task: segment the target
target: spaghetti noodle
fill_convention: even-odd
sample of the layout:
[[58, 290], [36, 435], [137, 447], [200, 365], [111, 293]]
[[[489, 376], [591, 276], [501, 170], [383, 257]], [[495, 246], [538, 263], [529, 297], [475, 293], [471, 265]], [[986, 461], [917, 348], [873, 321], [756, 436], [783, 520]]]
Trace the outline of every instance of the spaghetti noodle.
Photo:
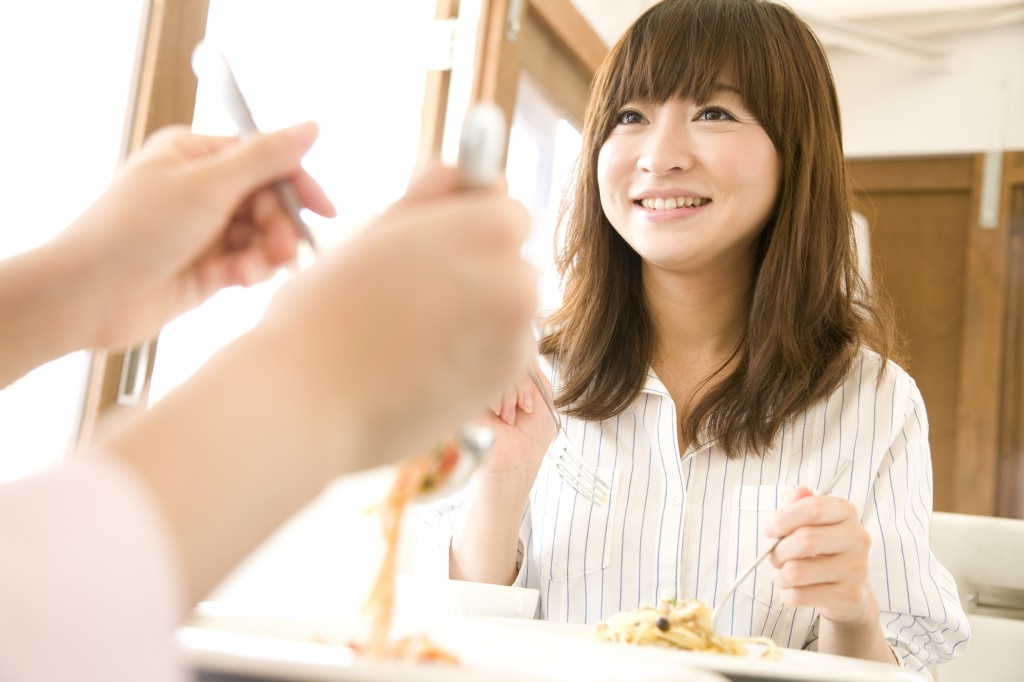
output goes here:
[[751, 643], [763, 644], [767, 647], [761, 658], [777, 659], [780, 655], [777, 645], [768, 637], [736, 638], [718, 635], [714, 631], [710, 608], [698, 599], [689, 599], [681, 602], [663, 600], [657, 608], [645, 605], [636, 610], [621, 612], [612, 616], [602, 623], [591, 633], [594, 638], [605, 641], [644, 646], [656, 646], [739, 656], [748, 654], [744, 644]]
[[424, 636], [408, 637], [393, 641], [389, 639], [394, 614], [398, 547], [403, 516], [409, 500], [440, 487], [454, 470], [460, 456], [457, 444], [450, 440], [429, 452], [409, 458], [399, 466], [396, 477], [382, 505], [381, 519], [385, 545], [381, 567], [363, 609], [370, 617], [369, 637], [365, 646], [353, 647], [375, 658], [421, 662], [438, 662], [457, 664], [458, 658], [434, 645]]

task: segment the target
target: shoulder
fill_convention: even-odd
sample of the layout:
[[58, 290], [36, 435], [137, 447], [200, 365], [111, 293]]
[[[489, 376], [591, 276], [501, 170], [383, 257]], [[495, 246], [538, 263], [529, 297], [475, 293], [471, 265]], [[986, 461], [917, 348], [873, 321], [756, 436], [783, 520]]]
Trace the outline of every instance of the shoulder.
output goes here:
[[854, 357], [844, 382], [837, 390], [849, 395], [851, 391], [863, 400], [868, 398], [876, 408], [906, 415], [915, 412], [923, 412], [924, 408], [923, 399], [915, 380], [901, 365], [889, 359], [884, 358], [871, 349], [862, 346]]

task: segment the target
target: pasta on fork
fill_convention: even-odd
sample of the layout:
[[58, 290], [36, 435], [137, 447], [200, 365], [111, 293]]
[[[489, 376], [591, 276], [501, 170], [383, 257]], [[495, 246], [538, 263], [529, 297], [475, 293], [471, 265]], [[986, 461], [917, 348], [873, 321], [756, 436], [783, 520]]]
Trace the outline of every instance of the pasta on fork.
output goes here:
[[432, 451], [409, 458], [400, 464], [395, 479], [380, 510], [385, 544], [385, 551], [380, 570], [364, 607], [370, 618], [368, 639], [365, 645], [350, 645], [374, 658], [415, 662], [435, 662], [458, 665], [458, 657], [435, 646], [425, 635], [394, 640], [390, 636], [395, 606], [397, 552], [403, 514], [409, 502], [418, 496], [432, 492], [445, 484], [454, 471], [461, 456], [457, 443], [453, 440], [440, 445]]

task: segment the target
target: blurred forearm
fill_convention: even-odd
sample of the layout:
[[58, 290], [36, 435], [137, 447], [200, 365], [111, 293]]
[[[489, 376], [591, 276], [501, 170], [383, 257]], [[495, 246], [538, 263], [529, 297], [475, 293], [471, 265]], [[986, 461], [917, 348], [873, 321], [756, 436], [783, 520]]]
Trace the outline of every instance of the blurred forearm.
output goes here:
[[231, 569], [287, 518], [312, 499], [333, 476], [370, 464], [369, 446], [360, 440], [340, 386], [333, 394], [333, 414], [329, 432], [307, 411], [310, 389], [302, 380], [312, 374], [294, 369], [285, 348], [278, 348], [272, 335], [251, 332], [217, 354], [192, 378], [153, 407], [143, 418], [115, 426], [101, 437], [103, 448], [122, 458], [142, 476], [164, 512], [180, 554], [189, 605], [201, 600]]
[[90, 315], [89, 286], [85, 269], [73, 254], [51, 243], [0, 262], [0, 317], [3, 321], [3, 331], [0, 335], [0, 388], [5, 387], [38, 366], [86, 346], [93, 333], [93, 321]]

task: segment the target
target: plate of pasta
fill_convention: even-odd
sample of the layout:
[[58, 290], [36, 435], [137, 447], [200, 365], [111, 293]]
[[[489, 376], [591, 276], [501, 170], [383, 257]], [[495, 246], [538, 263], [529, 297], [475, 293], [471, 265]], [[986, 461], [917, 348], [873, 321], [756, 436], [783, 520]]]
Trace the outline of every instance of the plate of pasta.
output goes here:
[[178, 630], [177, 638], [187, 663], [205, 680], [232, 679], [257, 679], [284, 682], [382, 682], [389, 679], [411, 682], [457, 682], [486, 679], [490, 682], [610, 682], [614, 681], [675, 682], [726, 682], [725, 678], [709, 670], [688, 666], [676, 659], [629, 655], [620, 649], [580, 636], [580, 629], [528, 619], [474, 617], [431, 619], [396, 616], [389, 639], [395, 643], [429, 633], [429, 645], [444, 653], [444, 660], [378, 659], [365, 657], [357, 644], [367, 629], [362, 617], [314, 616], [309, 611], [293, 616], [280, 612], [265, 616], [239, 611], [233, 615], [222, 609], [214, 616], [194, 615], [187, 627]]
[[768, 637], [731, 637], [714, 632], [711, 608], [695, 598], [680, 601], [666, 600], [656, 607], [646, 606], [616, 614], [594, 627], [587, 626], [582, 635], [591, 639], [631, 649], [643, 650], [646, 657], [671, 658], [702, 669], [718, 672], [731, 678], [735, 677], [798, 682], [920, 682], [919, 676], [895, 666], [807, 651], [780, 648]]
[[[203, 682], [246, 679], [289, 681], [383, 682], [388, 679], [415, 682], [456, 682], [485, 679], [494, 682], [635, 682], [725, 682], [726, 677], [795, 682], [920, 682], [918, 677], [889, 666], [800, 651], [780, 650], [770, 640], [738, 639], [714, 634], [708, 607], [697, 601], [673, 602], [616, 614], [598, 626], [554, 623], [532, 619], [538, 598], [536, 590], [466, 584], [455, 581], [397, 581], [397, 548], [403, 510], [410, 501], [444, 484], [460, 454], [455, 445], [449, 444], [403, 462], [380, 510], [385, 549], [381, 566], [361, 613], [282, 611], [272, 613], [206, 604], [177, 635], [185, 658]], [[418, 607], [403, 610], [400, 591], [417, 598], [406, 599]]]
[[[725, 682], [718, 674], [680, 666], [679, 661], [643, 661], [572, 633], [553, 633], [521, 626], [532, 621], [539, 598], [538, 590], [425, 579], [398, 582], [397, 547], [405, 507], [412, 501], [445, 486], [463, 454], [453, 441], [401, 462], [385, 499], [375, 507], [380, 514], [385, 553], [361, 614], [232, 612], [209, 603], [195, 613], [189, 626], [178, 631], [178, 640], [186, 659], [203, 681], [246, 678], [312, 682], [319, 680], [356, 682], [461, 680], [579, 682], [599, 682], [636, 679], [648, 682]], [[408, 608], [402, 610], [403, 591]]]

